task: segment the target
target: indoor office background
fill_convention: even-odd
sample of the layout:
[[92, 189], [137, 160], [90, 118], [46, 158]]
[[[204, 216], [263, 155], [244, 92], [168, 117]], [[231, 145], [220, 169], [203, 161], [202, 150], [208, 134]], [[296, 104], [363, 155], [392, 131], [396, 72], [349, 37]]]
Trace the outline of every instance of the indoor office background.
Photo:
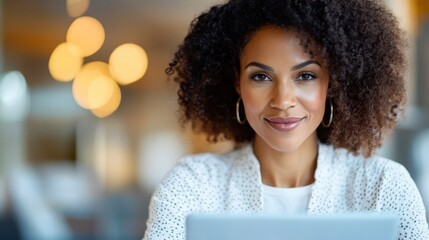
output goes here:
[[[164, 174], [173, 166], [178, 158], [186, 154], [207, 151], [226, 151], [232, 147], [232, 143], [207, 144], [204, 135], [194, 133], [187, 127], [181, 128], [177, 121], [176, 86], [167, 80], [164, 70], [187, 31], [191, 20], [210, 6], [221, 1], [209, 0], [0, 0], [0, 147], [0, 239], [33, 239], [38, 240], [77, 239], [140, 239], [144, 234], [147, 209], [151, 193]], [[429, 207], [429, 2], [425, 0], [384, 0], [399, 18], [402, 26], [407, 32], [410, 43], [409, 56], [410, 62], [407, 75], [408, 109], [400, 125], [393, 134], [387, 137], [384, 147], [377, 153], [400, 162], [408, 169], [419, 188], [428, 209]], [[117, 107], [105, 112], [87, 109], [73, 86], [77, 80], [58, 82], [49, 62], [58, 46], [65, 42], [71, 25], [81, 16], [89, 16], [101, 23], [105, 34], [100, 49], [74, 63], [108, 62], [119, 45], [130, 43], [137, 45], [136, 52], [146, 51], [148, 63], [145, 75], [133, 83], [116, 85], [111, 92]]]

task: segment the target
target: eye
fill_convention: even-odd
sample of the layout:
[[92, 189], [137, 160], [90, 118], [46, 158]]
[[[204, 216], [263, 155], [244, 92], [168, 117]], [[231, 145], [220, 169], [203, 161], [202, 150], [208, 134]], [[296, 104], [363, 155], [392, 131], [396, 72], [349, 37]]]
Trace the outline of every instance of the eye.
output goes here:
[[251, 77], [250, 78], [258, 82], [269, 81], [271, 80], [269, 76], [265, 74], [259, 73], [251, 75]]
[[317, 78], [317, 76], [311, 73], [303, 73], [299, 75], [297, 79], [297, 80], [310, 81], [316, 78]]

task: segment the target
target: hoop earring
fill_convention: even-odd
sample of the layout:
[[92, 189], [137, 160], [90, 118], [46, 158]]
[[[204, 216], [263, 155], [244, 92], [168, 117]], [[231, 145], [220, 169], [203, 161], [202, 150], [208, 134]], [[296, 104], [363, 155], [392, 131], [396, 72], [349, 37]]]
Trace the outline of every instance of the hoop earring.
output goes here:
[[329, 101], [330, 103], [330, 116], [329, 121], [326, 125], [323, 121], [323, 118], [321, 123], [323, 127], [327, 128], [331, 126], [333, 118], [333, 106], [331, 98]]
[[240, 115], [240, 110], [239, 112], [240, 105], [240, 101], [242, 100], [241, 96], [240, 96], [237, 101], [236, 106], [236, 116], [238, 123], [243, 125], [244, 124], [247, 122], [247, 119], [241, 120]]

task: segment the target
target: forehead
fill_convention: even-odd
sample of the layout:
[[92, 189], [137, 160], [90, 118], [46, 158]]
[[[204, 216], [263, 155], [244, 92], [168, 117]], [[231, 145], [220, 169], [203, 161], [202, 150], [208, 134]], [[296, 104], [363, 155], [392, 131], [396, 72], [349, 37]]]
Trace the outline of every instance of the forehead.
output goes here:
[[259, 29], [252, 34], [248, 42], [243, 49], [240, 59], [240, 62], [255, 58], [266, 59], [271, 59], [275, 57], [286, 58], [295, 58], [298, 60], [307, 60], [311, 58], [319, 58], [319, 56], [310, 54], [312, 51], [314, 54], [315, 44], [311, 45], [306, 49], [304, 48], [305, 44], [304, 43], [309, 38], [293, 29], [286, 29], [274, 26], [268, 26]]

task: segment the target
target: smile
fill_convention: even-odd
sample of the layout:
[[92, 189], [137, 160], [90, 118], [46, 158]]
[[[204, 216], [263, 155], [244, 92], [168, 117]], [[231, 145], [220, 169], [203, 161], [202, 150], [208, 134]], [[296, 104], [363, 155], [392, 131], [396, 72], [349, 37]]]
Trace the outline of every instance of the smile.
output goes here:
[[304, 118], [292, 117], [274, 117], [270, 118], [265, 118], [266, 122], [273, 128], [278, 131], [285, 132], [289, 132], [293, 130], [299, 126], [301, 122]]

